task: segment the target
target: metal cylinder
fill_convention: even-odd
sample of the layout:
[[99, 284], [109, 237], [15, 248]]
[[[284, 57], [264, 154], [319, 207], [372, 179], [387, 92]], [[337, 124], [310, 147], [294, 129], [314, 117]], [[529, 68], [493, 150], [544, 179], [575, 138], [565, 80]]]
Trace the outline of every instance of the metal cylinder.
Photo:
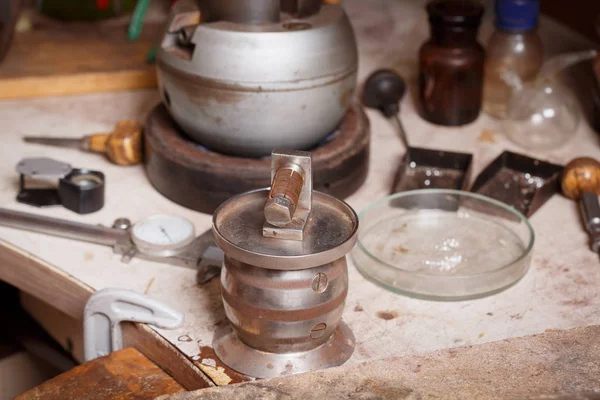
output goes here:
[[274, 178], [270, 193], [268, 198], [272, 198], [280, 196], [288, 198], [295, 205], [297, 205], [302, 187], [304, 182], [303, 174], [294, 166], [286, 166], [278, 170]]
[[157, 53], [157, 68], [160, 94], [169, 113], [190, 138], [212, 150], [227, 154], [256, 157], [268, 155], [273, 148], [310, 149], [337, 129], [351, 103], [356, 83], [358, 64], [358, 54], [353, 29], [341, 5], [315, 4], [312, 0], [295, 2], [292, 7], [300, 17], [276, 11], [280, 3], [269, 0], [251, 1], [247, 0], [223, 1], [212, 0], [217, 17], [194, 25], [193, 35], [183, 43], [177, 42], [179, 33], [172, 30], [191, 12], [174, 12]]
[[0, 208], [0, 225], [36, 232], [53, 235], [76, 240], [111, 246], [114, 246], [123, 241], [129, 241], [129, 233], [124, 230], [80, 223], [78, 222], [64, 220], [38, 215]]
[[254, 349], [274, 353], [287, 353], [307, 351], [316, 348], [328, 340], [340, 322], [348, 289], [348, 280], [347, 265], [345, 257], [324, 265], [309, 269], [293, 271], [282, 271], [261, 268], [237, 261], [229, 257], [225, 257], [221, 278], [222, 292], [226, 314], [240, 340]]
[[320, 9], [322, 4], [322, 0], [281, 0], [281, 7], [282, 11], [292, 14], [295, 18], [301, 18], [317, 13]]
[[318, 192], [312, 192], [310, 215], [299, 239], [285, 240], [285, 230], [275, 230], [274, 236], [265, 236], [263, 230], [265, 219], [263, 211], [269, 196], [269, 189], [262, 189], [237, 196], [222, 204], [215, 212], [213, 218], [213, 235], [216, 243], [225, 254], [221, 278], [223, 303], [230, 326], [216, 333], [213, 343], [216, 354], [225, 364], [238, 371], [259, 378], [281, 376], [340, 365], [352, 355], [355, 337], [341, 319], [348, 290], [348, 276], [346, 256], [357, 240], [358, 219], [354, 211], [346, 203]]
[[301, 169], [293, 165], [289, 165], [279, 169], [275, 174], [265, 209], [265, 217], [267, 222], [275, 226], [282, 227], [292, 222], [292, 216], [293, 216], [299, 201], [300, 195], [304, 182], [304, 177]]
[[280, 0], [262, 0], [258, 1], [238, 0], [203, 0], [207, 7], [210, 20], [223, 20], [238, 23], [243, 23], [250, 24], [272, 22], [278, 22], [280, 18]]

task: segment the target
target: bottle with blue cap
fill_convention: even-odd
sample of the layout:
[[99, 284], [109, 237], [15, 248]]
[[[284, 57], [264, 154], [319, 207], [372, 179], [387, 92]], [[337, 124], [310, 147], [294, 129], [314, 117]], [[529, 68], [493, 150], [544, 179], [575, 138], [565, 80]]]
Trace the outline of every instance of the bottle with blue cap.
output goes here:
[[488, 44], [485, 68], [483, 108], [487, 114], [500, 119], [506, 119], [507, 105], [513, 89], [502, 79], [508, 71], [519, 77], [523, 83], [533, 81], [541, 69], [543, 61], [543, 44], [537, 32], [540, 0], [496, 0], [496, 30], [492, 35]]

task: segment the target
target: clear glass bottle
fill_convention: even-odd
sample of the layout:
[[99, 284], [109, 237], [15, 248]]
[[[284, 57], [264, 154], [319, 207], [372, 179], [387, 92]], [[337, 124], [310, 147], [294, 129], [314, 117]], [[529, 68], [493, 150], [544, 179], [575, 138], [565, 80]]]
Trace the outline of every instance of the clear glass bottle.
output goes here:
[[504, 74], [506, 81], [512, 88], [512, 93], [507, 108], [507, 116], [502, 122], [503, 129], [507, 137], [517, 144], [525, 148], [535, 150], [547, 150], [557, 148], [565, 144], [575, 136], [581, 116], [580, 107], [576, 97], [570, 88], [561, 82], [558, 76], [561, 71], [580, 62], [597, 57], [598, 51], [594, 50], [585, 51], [563, 54], [552, 58], [545, 62], [541, 70], [533, 82], [523, 84], [517, 76], [509, 71]]
[[496, 0], [496, 31], [492, 34], [486, 50], [483, 109], [487, 114], [500, 119], [506, 119], [507, 105], [513, 89], [503, 80], [503, 74], [509, 71], [518, 76], [524, 84], [534, 80], [542, 67], [543, 59], [543, 44], [537, 32], [540, 0]]

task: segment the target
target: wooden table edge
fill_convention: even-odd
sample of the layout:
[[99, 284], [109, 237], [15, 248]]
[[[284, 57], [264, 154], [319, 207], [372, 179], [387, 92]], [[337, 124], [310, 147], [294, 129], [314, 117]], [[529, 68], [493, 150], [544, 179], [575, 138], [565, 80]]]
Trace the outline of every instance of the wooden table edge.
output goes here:
[[[93, 289], [58, 268], [7, 242], [0, 240], [0, 279], [50, 305], [76, 321], [81, 321], [85, 305], [89, 297], [94, 293]], [[147, 325], [138, 323], [123, 323], [124, 347], [133, 347], [171, 376], [179, 383], [188, 390], [196, 390], [215, 385], [210, 379], [180, 351], [159, 334]]]

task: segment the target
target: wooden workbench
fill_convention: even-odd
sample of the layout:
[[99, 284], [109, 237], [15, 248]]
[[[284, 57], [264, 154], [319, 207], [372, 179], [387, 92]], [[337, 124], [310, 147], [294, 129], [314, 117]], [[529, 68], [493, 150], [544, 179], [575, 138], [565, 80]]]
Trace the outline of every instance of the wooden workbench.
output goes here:
[[[349, 365], [371, 360], [424, 353], [440, 349], [494, 341], [552, 330], [600, 324], [600, 261], [588, 248], [588, 239], [581, 225], [576, 204], [560, 196], [555, 196], [530, 219], [537, 235], [531, 269], [521, 281], [504, 292], [478, 300], [455, 302], [436, 302], [412, 299], [388, 292], [364, 279], [350, 262], [350, 288], [344, 318], [353, 331], [357, 344]], [[163, 197], [152, 188], [140, 166], [127, 168], [111, 165], [100, 156], [21, 143], [20, 137], [27, 134], [76, 136], [97, 131], [108, 131], [119, 119], [138, 118], [141, 122], [158, 100], [158, 95], [152, 90], [108, 94], [2, 102], [0, 108], [2, 126], [0, 154], [0, 206], [88, 223], [111, 225], [117, 217], [129, 217], [133, 222], [157, 213], [179, 214], [193, 220], [199, 234], [210, 227], [211, 217], [182, 208]], [[195, 271], [136, 259], [124, 266], [110, 248], [0, 227], [0, 278], [53, 306], [71, 319], [80, 319], [85, 301], [93, 291], [109, 287], [126, 288], [146, 293], [186, 312], [184, 327], [173, 331], [132, 328], [127, 331], [128, 341], [169, 372], [188, 389], [207, 386], [200, 368], [219, 384], [230, 383], [232, 377], [215, 368], [209, 349], [215, 329], [226, 323], [216, 279], [203, 287], [195, 284]], [[416, 51], [428, 34], [423, 1], [347, 0], [345, 4], [356, 28], [361, 58], [359, 75], [361, 81], [376, 67], [395, 67], [410, 81], [416, 79]], [[68, 162], [75, 166], [102, 170], [107, 178], [106, 206], [100, 211], [86, 217], [59, 208], [39, 210], [14, 202], [19, 183], [14, 167], [22, 157], [48, 156]], [[499, 124], [483, 114], [474, 124], [459, 128], [440, 128], [427, 123], [417, 115], [410, 95], [402, 103], [402, 118], [413, 145], [474, 153], [474, 175], [504, 150], [524, 152], [502, 136]], [[347, 201], [358, 211], [373, 200], [387, 195], [404, 149], [387, 122], [375, 112], [368, 112], [372, 125], [372, 154], [369, 177], [365, 185]], [[599, 137], [583, 122], [575, 139], [561, 150], [532, 155], [558, 163], [564, 163], [577, 156], [600, 157]], [[543, 20], [542, 29], [549, 51], [554, 52], [587, 47], [585, 41], [549, 20]], [[46, 313], [41, 311], [37, 316], [65, 346], [73, 339], [65, 326], [52, 332]], [[490, 30], [489, 14], [481, 34], [484, 41]]]

